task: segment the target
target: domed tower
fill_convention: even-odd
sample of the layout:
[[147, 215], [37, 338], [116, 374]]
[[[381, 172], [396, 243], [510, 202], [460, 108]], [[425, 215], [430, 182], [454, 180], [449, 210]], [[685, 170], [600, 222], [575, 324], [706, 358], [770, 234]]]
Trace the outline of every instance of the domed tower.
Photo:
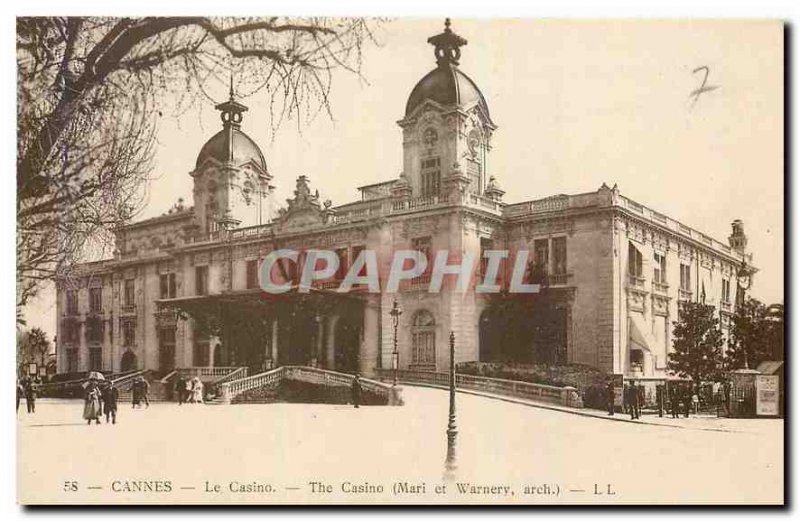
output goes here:
[[467, 40], [453, 32], [448, 18], [443, 32], [429, 38], [427, 42], [434, 46], [437, 66], [420, 80], [413, 89], [407, 101], [404, 118], [398, 122], [403, 131], [404, 162], [403, 174], [409, 184], [414, 197], [435, 196], [440, 195], [449, 178], [455, 177], [462, 178], [468, 192], [483, 195], [489, 179], [488, 158], [491, 148], [491, 138], [496, 126], [492, 121], [485, 99], [475, 82], [458, 68], [461, 52], [460, 48], [467, 44]]
[[197, 158], [195, 170], [190, 173], [194, 179], [194, 197], [195, 225], [202, 234], [214, 231], [221, 227], [228, 228], [259, 225], [269, 220], [267, 198], [271, 190], [270, 182], [272, 178], [268, 171], [264, 156], [255, 142], [240, 130], [243, 114], [248, 108], [234, 99], [233, 88], [231, 84], [230, 99], [214, 107], [220, 111], [223, 129], [208, 140], [201, 150]]

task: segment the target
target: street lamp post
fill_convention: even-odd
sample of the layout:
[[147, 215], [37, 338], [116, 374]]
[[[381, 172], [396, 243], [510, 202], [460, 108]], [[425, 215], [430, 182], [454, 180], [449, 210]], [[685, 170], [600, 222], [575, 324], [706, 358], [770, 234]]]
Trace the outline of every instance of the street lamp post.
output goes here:
[[454, 359], [455, 333], [451, 331], [449, 339], [450, 347], [450, 373], [449, 396], [449, 406], [448, 425], [446, 433], [447, 435], [447, 454], [445, 462], [445, 477], [453, 480], [456, 468], [456, 456], [455, 449], [457, 432], [456, 425], [456, 408], [455, 404], [456, 376]]
[[[737, 311], [743, 311], [746, 300], [745, 296], [747, 290], [752, 286], [752, 277], [747, 267], [746, 261], [742, 259], [742, 263], [737, 273], [737, 284], [738, 288], [737, 297]], [[749, 369], [747, 350], [746, 348], [744, 351], [744, 368]]]
[[393, 379], [393, 385], [397, 386], [397, 374], [399, 366], [399, 359], [397, 335], [398, 326], [399, 322], [399, 318], [402, 313], [399, 307], [396, 299], [394, 299], [392, 308], [389, 312], [392, 320], [393, 328], [393, 346], [392, 357]]

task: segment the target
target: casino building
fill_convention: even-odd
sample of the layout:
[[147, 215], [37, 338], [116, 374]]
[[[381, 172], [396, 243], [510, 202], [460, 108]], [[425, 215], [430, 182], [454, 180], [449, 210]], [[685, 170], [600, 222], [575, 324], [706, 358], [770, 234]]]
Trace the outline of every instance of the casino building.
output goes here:
[[[518, 183], [512, 172], [496, 172], [490, 167], [493, 150], [492, 137], [498, 129], [480, 88], [459, 66], [464, 39], [453, 32], [447, 22], [444, 31], [428, 39], [435, 49], [436, 66], [413, 86], [398, 124], [402, 132], [403, 166], [398, 178], [358, 188], [360, 199], [340, 205], [321, 200], [309, 176], [296, 177], [294, 196], [273, 214], [268, 200], [275, 184], [288, 181], [272, 172], [257, 143], [245, 133], [247, 108], [233, 97], [218, 105], [223, 127], [202, 146], [187, 182], [193, 183], [193, 206], [178, 204], [166, 214], [118, 228], [114, 258], [80, 265], [76, 275], [58, 282], [58, 371], [151, 369], [165, 373], [177, 367], [249, 366], [251, 373], [284, 364], [301, 364], [367, 374], [393, 365], [394, 327], [389, 313], [395, 298], [402, 312], [397, 330], [399, 368], [443, 371], [448, 365], [448, 336], [456, 334], [456, 361], [501, 360], [555, 364], [580, 363], [632, 377], [664, 377], [673, 327], [681, 301], [702, 300], [717, 307], [725, 332], [729, 326], [738, 269], [754, 272], [742, 223], [736, 220], [726, 244], [625, 196], [614, 184], [575, 194], [558, 194], [524, 202], [506, 203], [500, 183]], [[541, 283], [541, 292], [531, 295], [428, 292], [429, 271], [403, 283], [398, 294], [332, 291], [364, 248], [383, 253], [409, 249], [430, 253], [440, 250], [480, 257], [485, 250], [529, 251], [528, 281]], [[335, 250], [341, 269], [329, 280], [317, 281], [311, 291], [268, 295], [259, 288], [259, 261], [278, 248]], [[280, 265], [283, 278], [296, 283], [299, 269], [291, 261]], [[500, 274], [507, 281], [511, 266], [502, 264]], [[476, 268], [475, 279], [487, 268], [483, 262]]]

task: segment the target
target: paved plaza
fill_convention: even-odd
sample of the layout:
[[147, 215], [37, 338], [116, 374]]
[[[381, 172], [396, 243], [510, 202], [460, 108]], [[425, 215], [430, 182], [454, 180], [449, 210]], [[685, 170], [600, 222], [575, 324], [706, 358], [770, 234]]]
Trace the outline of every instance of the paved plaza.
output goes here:
[[781, 502], [783, 485], [783, 420], [753, 420], [679, 419], [682, 428], [616, 421], [521, 405], [460, 392], [457, 398], [457, 474], [444, 493], [434, 489], [443, 482], [443, 463], [446, 451], [447, 391], [405, 386], [405, 407], [350, 407], [341, 405], [251, 404], [223, 406], [155, 403], [148, 409], [131, 410], [129, 403], [121, 405], [117, 425], [88, 425], [81, 420], [82, 402], [41, 399], [33, 416], [25, 413], [23, 403], [18, 416], [19, 499], [23, 502], [215, 502], [387, 502], [630, 503], [649, 502], [714, 503]]

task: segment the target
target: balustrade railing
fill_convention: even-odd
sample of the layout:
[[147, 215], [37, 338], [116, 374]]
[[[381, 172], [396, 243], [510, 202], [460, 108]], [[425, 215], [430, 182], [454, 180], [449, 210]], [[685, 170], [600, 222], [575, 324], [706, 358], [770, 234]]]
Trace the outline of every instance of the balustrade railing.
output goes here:
[[[219, 395], [224, 403], [229, 403], [237, 396], [245, 392], [267, 386], [275, 386], [284, 380], [293, 380], [320, 385], [327, 387], [348, 387], [352, 385], [353, 375], [321, 369], [302, 366], [284, 366], [255, 375], [218, 384]], [[389, 405], [403, 405], [399, 395], [398, 389], [386, 383], [366, 378], [360, 378], [362, 390], [369, 391], [386, 398]]]
[[[496, 394], [555, 404], [576, 408], [582, 408], [583, 404], [576, 388], [572, 387], [559, 387], [520, 381], [492, 378], [470, 375], [456, 374], [456, 386], [461, 388], [486, 392]], [[450, 379], [449, 373], [428, 371], [402, 370], [397, 370], [397, 377], [399, 381], [410, 383], [418, 383], [442, 387], [449, 387]], [[378, 369], [379, 377], [383, 379], [391, 379], [395, 376], [393, 369]]]
[[177, 370], [181, 375], [195, 377], [193, 376], [204, 377], [217, 377], [224, 376], [241, 368], [238, 366], [202, 366], [198, 367], [192, 367], [178, 368]]
[[249, 367], [240, 367], [235, 370], [217, 379], [212, 382], [213, 385], [219, 385], [226, 382], [244, 378], [248, 376]]

